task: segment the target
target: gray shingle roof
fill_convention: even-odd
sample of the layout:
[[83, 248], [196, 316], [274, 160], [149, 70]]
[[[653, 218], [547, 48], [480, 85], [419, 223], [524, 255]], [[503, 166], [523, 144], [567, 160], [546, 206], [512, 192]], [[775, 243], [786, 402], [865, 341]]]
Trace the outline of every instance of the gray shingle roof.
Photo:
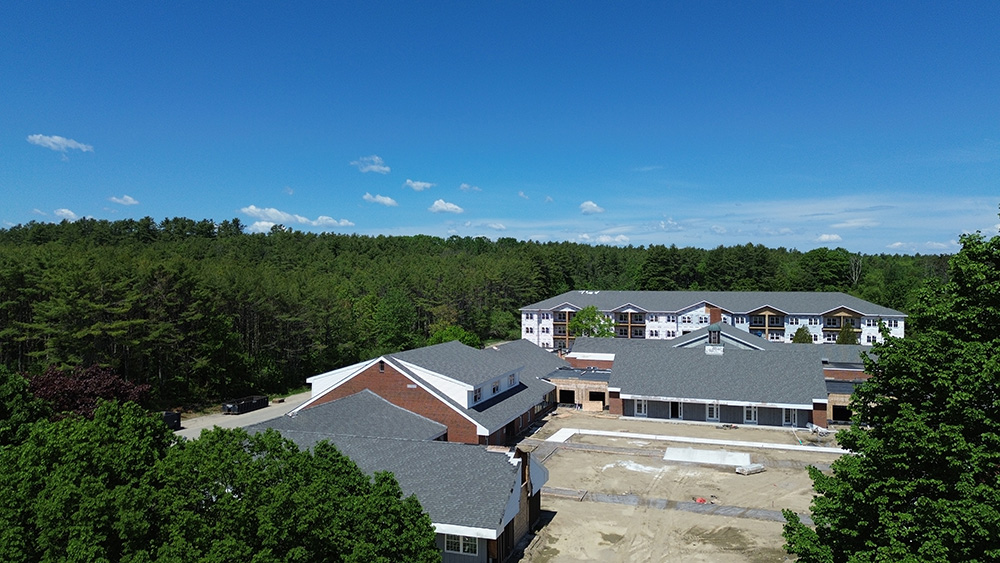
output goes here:
[[567, 302], [580, 308], [593, 305], [602, 311], [614, 311], [629, 303], [647, 312], [675, 313], [702, 302], [706, 302], [733, 314], [747, 314], [768, 305], [791, 315], [819, 315], [843, 306], [867, 316], [906, 316], [902, 313], [840, 292], [746, 292], [724, 291], [603, 291], [580, 290], [568, 292], [521, 308], [522, 311], [552, 310]]
[[[520, 369], [518, 386], [484, 402], [468, 408], [444, 396], [446, 402], [492, 432], [498, 430], [542, 401], [545, 395], [556, 388], [542, 378], [559, 367], [568, 365], [564, 360], [526, 340], [518, 340], [485, 349], [475, 349], [455, 341], [389, 355], [390, 358], [398, 359], [455, 378], [461, 374], [474, 379], [476, 384], [486, 381], [489, 377], [468, 376], [480, 370], [484, 373], [499, 375]], [[411, 371], [401, 367], [411, 377], [424, 383], [428, 383]]]
[[247, 431], [253, 433], [268, 428], [273, 428], [281, 431], [290, 430], [305, 432], [354, 436], [397, 438], [420, 440], [434, 440], [447, 432], [447, 426], [397, 406], [367, 389], [353, 395], [305, 409], [294, 416], [285, 416], [246, 427]]
[[[488, 451], [481, 446], [449, 442], [423, 441], [389, 438], [345, 436], [278, 428], [280, 433], [303, 449], [311, 448], [323, 440], [333, 443], [339, 451], [351, 458], [365, 473], [371, 474], [377, 471], [388, 471], [393, 473], [405, 496], [415, 495], [434, 524], [448, 524], [496, 530], [501, 528], [506, 507], [511, 494], [518, 494], [520, 476], [518, 468], [511, 464], [505, 454]], [[308, 409], [298, 416], [302, 417], [314, 409]]]
[[822, 366], [814, 353], [805, 349], [789, 349], [780, 352], [727, 348], [723, 355], [707, 355], [703, 348], [676, 348], [635, 346], [623, 353], [617, 354], [609, 383], [610, 387], [619, 388], [623, 394], [708, 400], [811, 405], [814, 399], [823, 401], [827, 397]]
[[[782, 343], [775, 343], [751, 333], [736, 328], [726, 323], [716, 323], [722, 334], [722, 341], [742, 347], [760, 349], [772, 349], [782, 345]], [[670, 340], [675, 347], [688, 347], [707, 344], [709, 327], [704, 327]]]

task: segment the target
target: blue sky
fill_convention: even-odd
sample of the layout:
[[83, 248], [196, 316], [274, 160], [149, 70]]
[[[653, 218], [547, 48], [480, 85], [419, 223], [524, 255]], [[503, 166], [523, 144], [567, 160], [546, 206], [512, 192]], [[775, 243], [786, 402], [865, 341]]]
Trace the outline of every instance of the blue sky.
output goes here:
[[1000, 2], [374, 2], [15, 2], [0, 6], [0, 226], [77, 217], [239, 219], [253, 231], [280, 224], [305, 231], [396, 235], [477, 236], [622, 245], [672, 244], [705, 248], [749, 243], [806, 250], [826, 245], [866, 253], [954, 253], [961, 232], [997, 233], [1000, 184]]

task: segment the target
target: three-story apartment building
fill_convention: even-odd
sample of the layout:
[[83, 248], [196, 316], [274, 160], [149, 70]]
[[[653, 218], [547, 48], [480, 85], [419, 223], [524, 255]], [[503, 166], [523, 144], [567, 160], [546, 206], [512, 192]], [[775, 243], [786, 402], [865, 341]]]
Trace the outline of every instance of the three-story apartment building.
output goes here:
[[585, 307], [593, 306], [615, 323], [614, 329], [616, 338], [645, 339], [672, 339], [717, 322], [724, 323], [774, 342], [790, 342], [798, 327], [805, 326], [815, 343], [833, 343], [844, 325], [854, 331], [860, 344], [871, 345], [881, 340], [880, 326], [885, 326], [893, 337], [903, 337], [906, 314], [839, 292], [736, 292], [714, 291], [620, 291], [582, 290], [573, 291], [521, 308], [522, 337], [546, 349], [570, 349], [573, 338], [568, 327], [574, 314]]

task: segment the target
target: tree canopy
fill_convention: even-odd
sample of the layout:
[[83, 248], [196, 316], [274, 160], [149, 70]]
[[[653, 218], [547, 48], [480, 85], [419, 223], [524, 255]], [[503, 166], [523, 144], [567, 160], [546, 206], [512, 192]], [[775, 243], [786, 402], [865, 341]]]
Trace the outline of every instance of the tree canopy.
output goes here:
[[110, 369], [135, 385], [149, 385], [151, 399], [164, 408], [255, 393], [281, 392], [301, 385], [306, 377], [388, 352], [420, 346], [439, 330], [455, 325], [483, 340], [519, 338], [518, 308], [574, 289], [645, 290], [838, 290], [905, 312], [913, 303], [913, 289], [925, 278], [945, 278], [946, 256], [853, 255], [842, 249], [800, 251], [749, 245], [703, 249], [671, 246], [623, 247], [471, 237], [395, 237], [305, 233], [279, 227], [268, 233], [247, 233], [238, 218], [218, 223], [181, 218], [147, 219], [108, 221], [86, 218], [58, 223], [30, 223], [0, 230], [0, 365], [36, 376], [55, 366], [60, 371], [97, 366]]
[[838, 442], [852, 453], [833, 462], [830, 474], [809, 468], [817, 494], [811, 508], [815, 527], [805, 526], [795, 514], [785, 510], [786, 549], [804, 562], [878, 561], [1000, 561], [1000, 354], [1000, 236], [962, 235], [962, 250], [952, 258], [947, 283], [929, 283], [923, 290], [910, 318], [918, 330], [904, 339], [889, 338], [874, 347], [864, 363], [872, 377], [852, 395], [852, 427], [837, 434]]
[[614, 336], [614, 321], [600, 313], [596, 306], [587, 306], [576, 312], [570, 320], [568, 324], [568, 330], [572, 336], [585, 337], [598, 337], [605, 338]]
[[414, 497], [404, 498], [392, 474], [378, 473], [371, 478], [325, 441], [310, 451], [302, 451], [273, 431], [249, 436], [244, 430], [215, 429], [192, 441], [177, 439], [160, 420], [131, 403], [103, 402], [90, 419], [74, 416], [53, 422], [42, 420], [30, 425], [30, 433], [22, 442], [0, 449], [0, 550], [8, 562], [64, 561], [109, 562], [281, 562], [340, 561], [351, 562], [440, 561], [431, 522]]

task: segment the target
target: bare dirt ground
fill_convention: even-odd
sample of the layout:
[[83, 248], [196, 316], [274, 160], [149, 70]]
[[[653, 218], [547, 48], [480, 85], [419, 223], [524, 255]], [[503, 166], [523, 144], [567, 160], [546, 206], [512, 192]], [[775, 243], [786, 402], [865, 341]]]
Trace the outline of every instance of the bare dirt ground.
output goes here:
[[[535, 434], [522, 441], [521, 448], [533, 451], [549, 470], [549, 480], [542, 494], [543, 525], [524, 552], [521, 562], [552, 563], [575, 561], [634, 561], [757, 562], [790, 560], [782, 548], [780, 509], [787, 508], [807, 515], [813, 492], [805, 467], [812, 464], [825, 470], [838, 454], [821, 448], [832, 444], [832, 436], [823, 441], [810, 433], [740, 426], [735, 429], [721, 429], [718, 425], [636, 420], [562, 409], [553, 414]], [[712, 445], [677, 444], [664, 441], [576, 434], [563, 445], [543, 441], [561, 428], [573, 428], [794, 445], [822, 442], [815, 453]], [[736, 474], [733, 467], [663, 461], [663, 455], [667, 446], [749, 452], [753, 463], [765, 464], [766, 472], [747, 476]]]

